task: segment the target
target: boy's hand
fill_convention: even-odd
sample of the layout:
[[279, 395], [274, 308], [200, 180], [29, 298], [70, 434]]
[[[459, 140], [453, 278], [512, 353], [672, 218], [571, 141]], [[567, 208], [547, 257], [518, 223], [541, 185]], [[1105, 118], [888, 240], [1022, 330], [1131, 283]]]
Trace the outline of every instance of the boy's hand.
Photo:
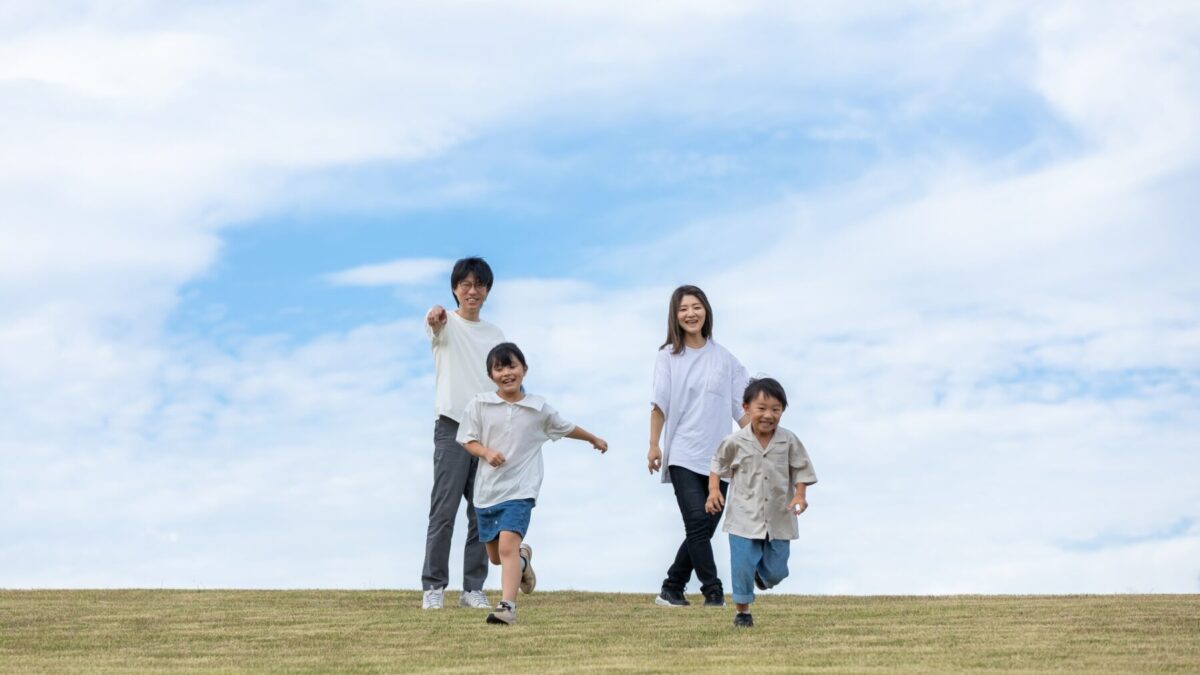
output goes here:
[[805, 497], [797, 494], [789, 503], [787, 509], [794, 515], [799, 515], [805, 511], [808, 505]]
[[593, 447], [597, 450], [603, 454], [607, 451], [608, 447], [607, 442], [603, 439], [596, 436], [592, 443]]
[[441, 305], [436, 305], [431, 308], [427, 314], [426, 319], [427, 324], [432, 328], [436, 330], [445, 325], [447, 321], [447, 314], [445, 309]]
[[705, 508], [706, 512], [710, 514], [716, 514], [722, 510], [724, 505], [724, 499], [719, 491], [710, 491], [709, 495], [706, 501]]
[[504, 464], [506, 460], [505, 456], [498, 451], [489, 449], [485, 453], [484, 458], [487, 462], [487, 463], [493, 467], [498, 467]]
[[647, 456], [649, 473], [652, 474], [661, 468], [662, 456], [661, 450], [658, 444], [651, 444]]

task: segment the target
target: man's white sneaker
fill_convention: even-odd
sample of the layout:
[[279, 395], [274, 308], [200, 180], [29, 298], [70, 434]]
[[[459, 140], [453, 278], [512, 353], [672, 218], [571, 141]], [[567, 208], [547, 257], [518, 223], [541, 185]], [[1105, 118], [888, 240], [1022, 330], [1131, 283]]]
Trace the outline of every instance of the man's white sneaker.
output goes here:
[[519, 555], [525, 561], [525, 565], [522, 571], [519, 588], [521, 592], [528, 594], [533, 592], [536, 586], [536, 576], [532, 567], [532, 549], [527, 543], [521, 543], [519, 549]]
[[444, 589], [432, 589], [424, 591], [423, 595], [422, 610], [442, 609], [444, 600]]
[[465, 591], [460, 594], [459, 607], [481, 609], [491, 609], [488, 599], [482, 590], [476, 590], [474, 591]]

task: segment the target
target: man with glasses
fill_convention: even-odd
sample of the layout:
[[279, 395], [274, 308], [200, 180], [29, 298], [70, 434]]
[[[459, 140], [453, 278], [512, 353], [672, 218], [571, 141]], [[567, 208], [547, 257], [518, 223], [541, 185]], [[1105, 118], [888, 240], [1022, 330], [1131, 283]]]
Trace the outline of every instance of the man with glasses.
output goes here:
[[481, 257], [458, 259], [451, 272], [451, 288], [458, 307], [453, 313], [436, 304], [426, 315], [426, 331], [431, 341], [436, 373], [436, 418], [434, 434], [434, 471], [423, 573], [423, 609], [442, 609], [444, 600], [443, 595], [449, 579], [449, 554], [455, 518], [462, 498], [467, 500], [468, 532], [464, 550], [463, 589], [459, 602], [460, 607], [491, 609], [482, 588], [488, 572], [488, 558], [484, 545], [479, 542], [472, 496], [478, 460], [455, 441], [463, 411], [475, 394], [496, 389], [487, 374], [485, 364], [487, 354], [496, 345], [507, 341], [499, 328], [480, 319], [480, 311], [493, 285], [492, 269]]

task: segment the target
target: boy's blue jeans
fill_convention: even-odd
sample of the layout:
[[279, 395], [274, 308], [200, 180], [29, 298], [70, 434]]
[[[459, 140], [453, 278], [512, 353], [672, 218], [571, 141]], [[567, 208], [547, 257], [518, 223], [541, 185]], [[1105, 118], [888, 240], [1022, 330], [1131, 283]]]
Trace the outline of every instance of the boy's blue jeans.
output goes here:
[[790, 540], [749, 539], [729, 533], [733, 602], [739, 604], [749, 604], [754, 602], [755, 596], [754, 576], [756, 572], [768, 588], [775, 586], [788, 576], [788, 561], [790, 553]]

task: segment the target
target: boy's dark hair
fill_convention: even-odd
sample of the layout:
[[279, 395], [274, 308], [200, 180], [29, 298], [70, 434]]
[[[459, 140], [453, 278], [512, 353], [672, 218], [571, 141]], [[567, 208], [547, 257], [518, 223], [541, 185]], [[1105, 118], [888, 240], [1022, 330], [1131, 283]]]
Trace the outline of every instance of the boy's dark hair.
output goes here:
[[[478, 283], [482, 283], [490, 292], [492, 288], [494, 279], [492, 270], [486, 261], [480, 257], [467, 257], [456, 261], [452, 270], [450, 281], [452, 292], [469, 275], [474, 275]], [[459, 304], [457, 296], [455, 295], [456, 306]]]
[[516, 344], [509, 342], [505, 342], [497, 345], [490, 350], [486, 358], [487, 373], [490, 375], [494, 367], [499, 366], [512, 366], [514, 359], [527, 371], [528, 367], [524, 355]]
[[701, 335], [706, 339], [711, 338], [713, 323], [713, 314], [711, 306], [704, 292], [699, 288], [693, 285], [684, 285], [677, 288], [672, 294], [669, 305], [667, 338], [661, 348], [671, 345], [671, 354], [678, 355], [684, 351], [684, 332], [678, 321], [678, 311], [684, 296], [691, 295], [697, 298], [705, 308], [705, 318], [701, 328]]
[[760, 395], [777, 399], [782, 405], [783, 409], [787, 409], [787, 401], [786, 394], [781, 384], [775, 379], [767, 377], [750, 380], [743, 394], [743, 404], [748, 405]]

